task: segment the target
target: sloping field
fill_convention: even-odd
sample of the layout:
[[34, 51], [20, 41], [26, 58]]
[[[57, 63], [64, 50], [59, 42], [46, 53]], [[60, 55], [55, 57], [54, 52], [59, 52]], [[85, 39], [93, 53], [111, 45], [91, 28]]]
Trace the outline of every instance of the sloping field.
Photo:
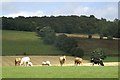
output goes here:
[[9, 31], [3, 30], [2, 41], [3, 41], [2, 46], [2, 54], [5, 55], [23, 55], [25, 51], [27, 53], [25, 54], [38, 55], [46, 55], [44, 54], [49, 55], [54, 55], [63, 54], [65, 53], [59, 50], [55, 47], [52, 45], [50, 45], [44, 44], [41, 38], [39, 38], [35, 32], [31, 32], [15, 31]]
[[[25, 51], [27, 53], [25, 54], [35, 55], [33, 54], [38, 55], [59, 55], [66, 54], [62, 51], [61, 51], [54, 46], [55, 45], [50, 45], [44, 44], [43, 40], [40, 38], [36, 36], [38, 35], [34, 32], [30, 32], [16, 31], [9, 31], [3, 30], [3, 34], [2, 39], [3, 43], [2, 44], [2, 54], [5, 55], [23, 55]], [[105, 49], [104, 50], [107, 55], [113, 56], [111, 55], [117, 56], [120, 50], [119, 48], [118, 50], [118, 40], [109, 40], [91, 39], [83, 38], [71, 36], [72, 37], [76, 38], [77, 42], [78, 40], [78, 45], [83, 49], [86, 55], [91, 53], [94, 49], [99, 48]]]
[[80, 38], [76, 38], [77, 41], [79, 46], [84, 50], [86, 54], [89, 54], [94, 50], [98, 48], [102, 48], [105, 52], [106, 54], [112, 56], [112, 55], [117, 56], [118, 56], [120, 50], [118, 46], [118, 40], [108, 40], [94, 39]]
[[[107, 37], [102, 38], [104, 39], [98, 39], [100, 38], [99, 35], [96, 34], [92, 35], [92, 39], [88, 39], [88, 34], [67, 34], [65, 32], [65, 36], [66, 35], [69, 37], [72, 37], [76, 39], [78, 43], [79, 46], [84, 50], [85, 54], [88, 54], [86, 55], [90, 54], [90, 51], [91, 53], [94, 49], [98, 48], [102, 48], [105, 52], [107, 55], [114, 56], [118, 56], [120, 50], [118, 46], [119, 38], [113, 38], [113, 40], [107, 40]], [[57, 33], [56, 35], [58, 36], [59, 35], [64, 34], [64, 33]]]

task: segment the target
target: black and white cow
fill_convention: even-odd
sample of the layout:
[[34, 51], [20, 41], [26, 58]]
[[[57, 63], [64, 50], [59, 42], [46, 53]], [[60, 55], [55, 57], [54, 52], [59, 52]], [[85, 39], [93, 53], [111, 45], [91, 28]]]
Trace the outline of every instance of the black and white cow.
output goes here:
[[103, 62], [101, 58], [91, 58], [90, 63], [91, 61], [92, 65], [97, 64], [103, 66], [104, 66]]

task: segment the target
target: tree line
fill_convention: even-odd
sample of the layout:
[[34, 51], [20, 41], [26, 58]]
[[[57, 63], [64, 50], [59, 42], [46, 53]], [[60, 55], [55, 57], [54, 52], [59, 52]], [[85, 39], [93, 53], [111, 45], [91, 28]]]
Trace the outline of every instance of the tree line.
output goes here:
[[68, 36], [64, 34], [58, 35], [57, 36], [55, 32], [51, 27], [47, 26], [45, 27], [41, 28], [43, 29], [37, 28], [37, 30], [36, 31], [39, 37], [41, 37], [43, 39], [44, 43], [49, 44], [51, 44], [55, 46], [59, 49], [63, 51], [69, 55], [83, 57], [84, 56], [84, 52], [83, 49], [78, 46], [78, 42], [74, 39], [76, 38], [68, 37]]
[[118, 19], [116, 19], [113, 21], [108, 21], [105, 19], [104, 18], [98, 19], [93, 15], [87, 16], [81, 15], [83, 16], [70, 15], [72, 16], [53, 16], [47, 17], [49, 16], [37, 17], [38, 16], [31, 17], [27, 17], [21, 16], [13, 18], [11, 17], [1, 17], [2, 19], [2, 29], [5, 30], [10, 30], [27, 31], [36, 31], [37, 27], [38, 28], [42, 29], [44, 26], [49, 26], [57, 33], [74, 33], [91, 34], [97, 34], [105, 36], [110, 36], [118, 38], [120, 38], [120, 29], [118, 25], [120, 22]]

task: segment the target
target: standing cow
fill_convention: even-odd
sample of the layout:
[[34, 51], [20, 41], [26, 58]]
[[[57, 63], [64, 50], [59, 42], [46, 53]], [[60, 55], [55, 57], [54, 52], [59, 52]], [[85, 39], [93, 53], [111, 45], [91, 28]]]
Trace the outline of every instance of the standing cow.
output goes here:
[[59, 58], [60, 64], [62, 67], [63, 65], [64, 64], [66, 60], [66, 56], [63, 56]]
[[24, 57], [21, 59], [20, 66], [24, 65], [22, 66], [29, 66], [30, 58], [28, 57]]
[[96, 64], [100, 65], [99, 64], [102, 66], [104, 66], [103, 62], [101, 58], [91, 58], [90, 63], [91, 61], [92, 65]]
[[76, 57], [74, 61], [75, 65], [79, 65], [82, 64], [83, 59], [78, 57]]
[[22, 58], [15, 58], [15, 66], [20, 65], [21, 59]]

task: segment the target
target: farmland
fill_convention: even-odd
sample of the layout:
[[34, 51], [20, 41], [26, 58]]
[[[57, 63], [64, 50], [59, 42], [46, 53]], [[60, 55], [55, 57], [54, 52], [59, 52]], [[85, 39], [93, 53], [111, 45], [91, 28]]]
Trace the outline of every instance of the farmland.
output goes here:
[[[27, 53], [25, 54], [36, 55], [60, 55], [65, 54], [64, 52], [59, 50], [53, 45], [49, 45], [45, 44], [41, 38], [37, 37], [37, 34], [35, 32], [31, 32], [15, 31], [10, 31], [4, 30], [3, 33], [2, 41], [3, 41], [2, 47], [3, 53], [1, 54], [6, 55], [23, 55], [25, 51]], [[86, 55], [90, 54], [90, 52], [97, 48], [103, 48], [107, 55], [117, 55], [119, 50], [118, 47], [118, 40], [107, 40], [93, 39], [81, 38], [77, 38], [75, 37], [78, 42], [78, 44], [84, 51]], [[113, 46], [110, 46], [111, 45]]]
[[[87, 39], [83, 39], [77, 38], [80, 47], [81, 46], [85, 51], [85, 55], [83, 58], [83, 65], [79, 66], [74, 66], [74, 58], [76, 57], [71, 56], [67, 56], [67, 60], [64, 66], [62, 67], [60, 67], [59, 60], [60, 55], [65, 54], [67, 54], [57, 49], [54, 45], [50, 45], [44, 44], [44, 43], [41, 38], [37, 37], [36, 33], [34, 32], [15, 31], [9, 31], [5, 30], [3, 31], [2, 42], [3, 40], [2, 49], [2, 54], [6, 56], [2, 56], [2, 77], [5, 78], [118, 78], [118, 57], [113, 56], [109, 56], [104, 60], [105, 64], [105, 67], [97, 66], [99, 65], [91, 66], [90, 66], [89, 62], [90, 56], [86, 56], [89, 52], [98, 47], [102, 47], [102, 48], [106, 49], [107, 54], [113, 55], [113, 54], [117, 55], [118, 53], [117, 40], [112, 41], [110, 40], [105, 40]], [[20, 66], [15, 67], [14, 65], [14, 61], [16, 57], [22, 57], [27, 55], [28, 56], [31, 58], [31, 62], [32, 62], [34, 66], [32, 67], [18, 67]], [[45, 61], [48, 60], [51, 62], [52, 66], [41, 66], [42, 61]], [[22, 53], [26, 52], [26, 55], [22, 55], [24, 54]], [[111, 45], [113, 46], [108, 46]], [[92, 44], [92, 48], [91, 46]], [[108, 65], [109, 64], [111, 65]]]
[[2, 70], [3, 68], [3, 73], [2, 77], [5, 78], [118, 78], [118, 67], [109, 66], [103, 67], [91, 67], [85, 66], [87, 67], [80, 66], [82, 67], [77, 66], [79, 67], [75, 66], [77, 67], [73, 66], [67, 66], [61, 67], [55, 66], [47, 67], [49, 66], [46, 66], [42, 67], [3, 67]]
[[65, 53], [59, 50], [55, 47], [52, 45], [50, 45], [44, 44], [41, 38], [37, 37], [37, 34], [35, 32], [31, 32], [15, 31], [4, 31], [3, 29], [3, 34], [2, 39], [3, 43], [2, 44], [2, 54], [5, 55], [23, 55], [23, 54], [25, 51], [28, 56], [28, 54], [31, 55], [41, 55], [45, 54], [44, 55], [46, 54], [51, 55], [63, 54]]

